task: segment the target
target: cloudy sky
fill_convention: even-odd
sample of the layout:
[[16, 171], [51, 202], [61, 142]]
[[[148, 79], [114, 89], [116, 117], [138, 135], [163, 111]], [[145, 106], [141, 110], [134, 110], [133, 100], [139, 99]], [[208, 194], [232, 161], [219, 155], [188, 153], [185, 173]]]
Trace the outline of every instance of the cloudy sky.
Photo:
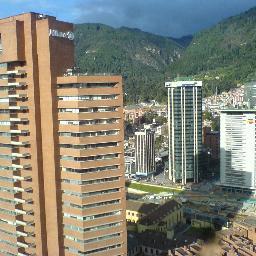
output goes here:
[[224, 18], [235, 15], [252, 7], [256, 6], [256, 0], [0, 0], [1, 5], [0, 12], [0, 17], [4, 17], [30, 11], [53, 15], [59, 19], [76, 23], [91, 22], [97, 22], [107, 24], [116, 27], [125, 26], [142, 29], [142, 30], [163, 35], [178, 37], [185, 35], [191, 34], [215, 24]]

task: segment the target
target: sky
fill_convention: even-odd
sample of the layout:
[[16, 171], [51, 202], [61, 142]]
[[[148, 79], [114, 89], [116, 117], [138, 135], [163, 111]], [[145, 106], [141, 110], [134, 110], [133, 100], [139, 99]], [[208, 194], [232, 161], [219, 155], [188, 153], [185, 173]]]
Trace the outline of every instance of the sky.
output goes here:
[[230, 16], [238, 14], [252, 7], [256, 6], [256, 0], [0, 0], [1, 7], [0, 10], [0, 16], [1, 18], [25, 12], [35, 12], [52, 15], [57, 17], [57, 19], [76, 23], [83, 23], [87, 22], [94, 23], [101, 23], [116, 27], [125, 26], [134, 28], [138, 28], [145, 31], [161, 35], [176, 37], [193, 34], [201, 30], [209, 27]]

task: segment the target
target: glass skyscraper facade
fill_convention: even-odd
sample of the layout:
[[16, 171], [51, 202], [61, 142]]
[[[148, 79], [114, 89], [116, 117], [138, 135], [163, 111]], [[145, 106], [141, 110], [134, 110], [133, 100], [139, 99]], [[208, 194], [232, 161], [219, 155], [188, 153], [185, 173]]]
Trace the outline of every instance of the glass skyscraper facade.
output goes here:
[[174, 183], [179, 182], [184, 185], [189, 181], [198, 182], [199, 178], [199, 160], [202, 148], [202, 81], [176, 81], [174, 82], [166, 82], [165, 85], [168, 90], [168, 113], [169, 147], [169, 177]]

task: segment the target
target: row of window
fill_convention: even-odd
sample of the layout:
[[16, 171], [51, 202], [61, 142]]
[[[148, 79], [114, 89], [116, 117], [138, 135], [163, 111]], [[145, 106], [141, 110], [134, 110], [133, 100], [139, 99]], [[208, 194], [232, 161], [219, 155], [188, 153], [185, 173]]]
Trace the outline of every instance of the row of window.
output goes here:
[[114, 200], [113, 200], [101, 202], [91, 204], [83, 205], [79, 205], [72, 203], [68, 202], [64, 202], [63, 205], [69, 207], [81, 209], [88, 209], [98, 207], [110, 205], [120, 204], [120, 200], [118, 199]]
[[26, 124], [30, 121], [26, 120], [16, 121], [9, 122], [11, 121], [2, 121], [4, 120], [0, 121], [0, 125], [4, 126], [8, 126], [12, 124], [12, 123], [19, 124]]
[[[61, 156], [60, 159], [62, 160], [75, 161], [79, 162], [92, 161], [102, 160], [118, 158], [119, 154], [115, 153], [116, 154], [99, 155], [95, 156], [83, 157], [65, 156]], [[1, 154], [0, 157], [1, 159]]]
[[[109, 142], [107, 143], [103, 143], [91, 144], [81, 145], [77, 144], [79, 145], [73, 144], [60, 144], [60, 148], [65, 148], [82, 149], [89, 149], [98, 148], [113, 147], [118, 146], [118, 143], [116, 142]], [[0, 146], [1, 148], [1, 143]]]
[[18, 158], [30, 159], [28, 158], [30, 158], [30, 154], [28, 154], [24, 156], [18, 156], [4, 155], [0, 155], [0, 159], [15, 160]]
[[[17, 89], [16, 86], [0, 86], [0, 91], [15, 91]], [[27, 85], [19, 85], [19, 89], [26, 89]]]
[[2, 198], [0, 198], [0, 202], [8, 203], [14, 205], [18, 204], [13, 200]]
[[24, 96], [12, 98], [6, 97], [8, 98], [0, 98], [0, 103], [14, 103], [18, 101], [23, 101], [23, 102], [27, 100], [28, 99], [24, 94]]
[[59, 95], [58, 100], [65, 101], [77, 101], [94, 100], [110, 100], [117, 99], [117, 95], [81, 95], [77, 96], [60, 96]]
[[[17, 254], [14, 254], [1, 249], [0, 248], [0, 253], [3, 253], [3, 255], [10, 256], [17, 256]], [[0, 47], [0, 55], [1, 53], [1, 45]], [[17, 246], [16, 245], [16, 247], [17, 247]]]
[[76, 215], [68, 213], [64, 213], [64, 217], [74, 219], [85, 221], [93, 220], [95, 219], [104, 218], [106, 217], [120, 215], [121, 213], [121, 211], [113, 211], [111, 212], [103, 213], [94, 215], [84, 216]]
[[[0, 171], [3, 170], [9, 170], [13, 171], [17, 170], [17, 168], [9, 166], [0, 166]], [[1, 147], [1, 146], [0, 145], [0, 147]]]
[[113, 233], [115, 234], [110, 234], [102, 236], [101, 236], [94, 238], [82, 240], [75, 237], [69, 236], [66, 235], [65, 238], [76, 242], [84, 244], [88, 243], [92, 243], [104, 240], [106, 240], [117, 237], [119, 237], [122, 235], [119, 233]]
[[11, 123], [10, 121], [0, 121], [0, 125], [4, 126], [8, 126], [12, 124]]
[[15, 136], [18, 134], [19, 135], [25, 136], [29, 136], [30, 133], [27, 131], [20, 131], [22, 132], [16, 131], [16, 133], [12, 132], [13, 133], [7, 132], [0, 132], [0, 136], [6, 137], [10, 137]]
[[9, 225], [16, 226], [16, 222], [10, 221], [11, 220], [2, 219], [1, 217], [0, 222], [1, 223], [8, 224]]
[[82, 193], [71, 191], [64, 190], [63, 193], [66, 195], [72, 196], [76, 196], [82, 198], [86, 198], [92, 196], [103, 195], [115, 193], [120, 191], [120, 188], [113, 188], [115, 189], [110, 189], [98, 191], [86, 192]]
[[60, 108], [59, 107], [58, 112], [65, 113], [87, 113], [104, 112], [114, 112], [118, 111], [118, 108], [116, 107], [95, 107], [93, 108]]
[[62, 167], [62, 171], [72, 172], [77, 173], [86, 173], [97, 172], [109, 170], [116, 170], [120, 167], [117, 165], [112, 165], [112, 166], [96, 167], [95, 168], [81, 169], [68, 168]]
[[78, 83], [74, 84], [61, 84], [57, 85], [58, 90], [59, 89], [63, 89], [68, 88], [66, 89], [79, 88], [77, 89], [84, 88], [110, 88], [115, 86], [115, 83]]
[[16, 193], [16, 190], [12, 188], [6, 187], [1, 187], [0, 185], [0, 191], [5, 192], [11, 193], [14, 194]]
[[[7, 244], [9, 248], [9, 246], [10, 246], [16, 249], [17, 247], [18, 249], [18, 245], [17, 244], [10, 241], [5, 240], [1, 239], [0, 238], [0, 243], [3, 244]], [[15, 254], [8, 253], [3, 255], [10, 256], [15, 256], [18, 254], [13, 255]]]
[[19, 113], [27, 113], [28, 111], [28, 109], [27, 108], [23, 109], [25, 108], [21, 109], [0, 109], [0, 114], [4, 114]]
[[[79, 133], [71, 132], [59, 132], [59, 136], [68, 137], [89, 137], [100, 136], [104, 136], [117, 135], [119, 134], [119, 130], [107, 130], [109, 131], [104, 131], [88, 132], [77, 132]], [[1, 136], [1, 132], [0, 134]]]
[[0, 181], [9, 182], [11, 183], [19, 181], [17, 179], [13, 178], [4, 177], [0, 177]]
[[109, 119], [102, 119], [86, 120], [60, 120], [59, 123], [61, 125], [90, 125], [107, 124], [111, 124], [118, 123], [118, 119], [116, 118], [113, 118]]
[[6, 155], [0, 155], [0, 159], [14, 160], [18, 158], [16, 156]]
[[121, 226], [121, 223], [119, 222], [114, 222], [116, 223], [112, 223], [96, 226], [95, 226], [87, 228], [83, 228], [71, 225], [64, 225], [64, 228], [69, 230], [78, 231], [83, 233], [86, 232], [102, 230], [111, 228]]
[[115, 244], [117, 245], [113, 245], [105, 247], [99, 248], [92, 250], [84, 252], [78, 250], [70, 247], [65, 247], [69, 252], [76, 253], [80, 256], [94, 254], [99, 252], [108, 251], [113, 249], [120, 248], [121, 246], [121, 244]]
[[118, 181], [121, 178], [117, 177], [110, 177], [112, 178], [107, 178], [91, 180], [76, 180], [66, 179], [62, 179], [62, 181], [63, 183], [79, 185], [83, 185], [98, 184], [108, 182]]
[[14, 211], [9, 210], [5, 209], [1, 209], [0, 207], [0, 213], [6, 214], [14, 216], [15, 216], [19, 215]]
[[7, 235], [16, 238], [14, 237], [18, 237], [21, 235], [17, 235], [19, 234], [13, 232], [9, 232], [6, 230], [0, 229], [0, 233], [8, 234]]

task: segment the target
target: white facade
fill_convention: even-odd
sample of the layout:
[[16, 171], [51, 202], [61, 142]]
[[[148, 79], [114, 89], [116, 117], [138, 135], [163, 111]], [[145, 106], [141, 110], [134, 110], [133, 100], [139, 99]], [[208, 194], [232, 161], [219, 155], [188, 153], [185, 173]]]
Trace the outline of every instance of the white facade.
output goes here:
[[255, 154], [256, 154], [255, 147], [256, 146], [255, 139], [256, 134], [255, 123], [255, 119], [256, 111], [244, 110], [229, 110], [225, 111], [222, 111], [220, 119], [220, 177], [221, 185], [235, 188], [254, 189], [256, 188], [255, 172], [256, 170], [255, 166], [256, 161]]
[[146, 176], [155, 172], [155, 135], [153, 131], [145, 129], [144, 131], [139, 132], [135, 132], [135, 166], [136, 174]]

